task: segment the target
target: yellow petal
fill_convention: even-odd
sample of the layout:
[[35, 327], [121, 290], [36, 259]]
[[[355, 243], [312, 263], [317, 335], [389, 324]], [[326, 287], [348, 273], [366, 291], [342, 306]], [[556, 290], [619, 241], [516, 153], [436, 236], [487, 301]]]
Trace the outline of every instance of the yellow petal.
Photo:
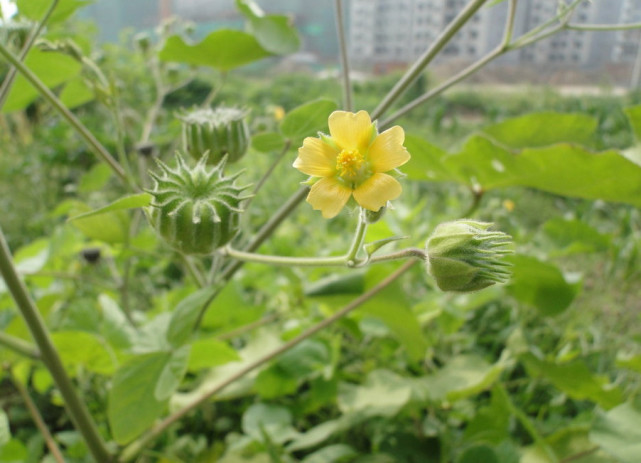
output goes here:
[[402, 193], [402, 188], [398, 181], [389, 175], [381, 173], [376, 173], [353, 191], [354, 198], [360, 206], [373, 211], [377, 211], [389, 201], [397, 198]]
[[311, 187], [311, 190], [307, 198], [307, 202], [310, 203], [315, 210], [320, 210], [324, 218], [332, 218], [336, 216], [348, 201], [352, 192], [350, 189], [341, 184], [334, 178], [322, 178]]
[[322, 139], [308, 137], [304, 140], [303, 145], [298, 151], [298, 158], [293, 162], [293, 167], [308, 175], [322, 177], [332, 176], [336, 171], [336, 161], [337, 151], [332, 147], [321, 140]]
[[395, 126], [387, 130], [377, 136], [369, 148], [368, 155], [373, 172], [385, 172], [398, 167], [406, 163], [410, 158], [410, 154], [403, 145], [404, 139], [404, 130], [399, 126]]
[[335, 111], [329, 117], [328, 122], [330, 133], [332, 138], [341, 149], [353, 150], [354, 149], [365, 150], [369, 144], [372, 134], [373, 126], [369, 114], [365, 111], [361, 111], [354, 113], [343, 111]]

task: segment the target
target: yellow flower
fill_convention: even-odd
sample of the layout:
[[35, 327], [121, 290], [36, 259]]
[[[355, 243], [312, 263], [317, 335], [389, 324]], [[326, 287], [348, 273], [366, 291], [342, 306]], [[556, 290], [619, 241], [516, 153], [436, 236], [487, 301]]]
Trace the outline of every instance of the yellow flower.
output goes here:
[[360, 206], [371, 211], [377, 211], [389, 201], [397, 198], [402, 192], [401, 186], [395, 178], [385, 173], [404, 164], [410, 159], [410, 155], [403, 145], [405, 133], [401, 127], [395, 126], [379, 134], [366, 111], [355, 112], [335, 111], [329, 117], [328, 121], [330, 136], [322, 135], [318, 138], [309, 137], [305, 139], [293, 166], [305, 174], [320, 178], [311, 188], [307, 201], [326, 218], [335, 217], [345, 205], [352, 195]]

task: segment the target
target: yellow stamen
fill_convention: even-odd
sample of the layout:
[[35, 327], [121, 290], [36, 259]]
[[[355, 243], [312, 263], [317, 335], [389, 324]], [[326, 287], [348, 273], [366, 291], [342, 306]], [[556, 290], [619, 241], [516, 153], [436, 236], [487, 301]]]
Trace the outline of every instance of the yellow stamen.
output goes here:
[[343, 149], [338, 155], [336, 161], [336, 169], [341, 177], [349, 179], [354, 177], [358, 174], [361, 167], [365, 161], [363, 155], [357, 150], [349, 150]]

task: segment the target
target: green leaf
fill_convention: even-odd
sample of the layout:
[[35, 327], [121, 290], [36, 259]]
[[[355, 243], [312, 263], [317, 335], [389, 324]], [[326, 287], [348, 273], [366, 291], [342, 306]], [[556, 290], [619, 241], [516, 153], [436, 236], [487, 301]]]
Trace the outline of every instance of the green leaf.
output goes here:
[[76, 367], [83, 367], [90, 371], [100, 374], [109, 375], [113, 373], [114, 369], [114, 361], [112, 357], [101, 340], [95, 335], [89, 332], [75, 331], [52, 332], [51, 336], [54, 344], [59, 353], [66, 368], [74, 376]]
[[98, 303], [102, 311], [102, 319], [100, 325], [100, 332], [111, 345], [119, 349], [127, 349], [132, 345], [133, 341], [138, 334], [136, 330], [128, 321], [122, 310], [112, 298], [105, 294], [98, 295]]
[[75, 216], [68, 219], [69, 222], [72, 222], [109, 213], [109, 212], [120, 211], [147, 206], [151, 205], [152, 197], [149, 193], [139, 193], [141, 194], [132, 195], [121, 198], [113, 202], [108, 205], [98, 209]]
[[514, 265], [512, 268], [513, 276], [507, 289], [510, 294], [522, 303], [534, 306], [545, 316], [555, 316], [565, 311], [574, 299], [578, 290], [578, 285], [572, 285], [568, 283], [559, 269], [553, 264], [542, 262], [533, 257], [521, 255], [514, 255], [507, 259]]
[[281, 134], [276, 132], [265, 132], [253, 136], [251, 143], [253, 148], [257, 151], [264, 153], [268, 153], [282, 150], [285, 145], [285, 140]]
[[417, 136], [407, 135], [405, 139], [404, 145], [411, 155], [411, 160], [400, 169], [411, 179], [419, 180], [442, 181], [458, 181], [459, 177], [455, 173], [451, 172], [444, 162], [449, 155], [447, 152]]
[[300, 41], [296, 31], [291, 25], [291, 21], [287, 16], [281, 15], [266, 15], [254, 1], [250, 0], [236, 0], [236, 4], [240, 11], [249, 21], [249, 30], [254, 36], [262, 47], [269, 52], [281, 55], [295, 52], [300, 47]]
[[179, 62], [199, 66], [209, 66], [222, 71], [227, 71], [269, 56], [269, 52], [263, 49], [258, 42], [252, 35], [240, 31], [223, 29], [210, 33], [200, 43], [192, 45], [185, 43], [181, 37], [177, 35], [171, 36], [167, 39], [162, 49], [159, 53], [159, 58], [163, 61]]
[[641, 355], [631, 355], [628, 353], [619, 352], [616, 359], [616, 363], [617, 367], [624, 368], [640, 373], [641, 373]]
[[207, 338], [205, 339], [198, 339], [191, 344], [191, 349], [188, 364], [188, 370], [191, 372], [196, 372], [200, 370], [210, 368], [232, 362], [242, 360], [237, 352], [226, 343], [214, 338]]
[[203, 309], [204, 304], [215, 294], [220, 290], [215, 286], [210, 286], [199, 290], [191, 294], [181, 301], [172, 312], [167, 337], [170, 344], [177, 347], [182, 345], [189, 340], [200, 313]]
[[[359, 309], [360, 313], [371, 315], [380, 320], [392, 331], [398, 340], [405, 348], [411, 360], [417, 362], [424, 358], [427, 347], [427, 343], [416, 315], [411, 311], [409, 302], [400, 282], [396, 281], [380, 292], [377, 296], [362, 304]], [[388, 268], [380, 266], [370, 268], [366, 276], [367, 288], [371, 288], [381, 280], [387, 273]]]
[[420, 394], [423, 399], [438, 401], [445, 400], [452, 401], [459, 400], [476, 395], [485, 390], [490, 389], [509, 363], [503, 359], [492, 365], [479, 356], [473, 355], [460, 355], [450, 359], [443, 368], [433, 374], [417, 379], [416, 384], [416, 392]]
[[[15, 0], [20, 14], [33, 21], [37, 21], [41, 20], [51, 4], [53, 0]], [[60, 0], [49, 20], [50, 23], [60, 22], [63, 21], [73, 14], [77, 9], [93, 3], [93, 0]]]
[[188, 361], [190, 353], [190, 346], [186, 345], [174, 351], [167, 361], [155, 385], [154, 395], [157, 401], [161, 402], [169, 398], [175, 392], [183, 378], [187, 370]]
[[331, 363], [330, 354], [325, 344], [319, 341], [305, 340], [279, 357], [278, 361], [268, 368], [262, 371], [256, 378], [255, 387], [256, 392], [264, 398], [273, 398], [295, 392], [301, 382], [317, 374], [321, 373], [324, 368]]
[[319, 131], [326, 131], [328, 118], [331, 113], [336, 110], [337, 105], [334, 101], [326, 99], [318, 99], [300, 106], [287, 113], [281, 123], [280, 128], [282, 134], [289, 139], [296, 140], [308, 136], [313, 136]]
[[125, 444], [134, 439], [150, 427], [166, 408], [167, 402], [157, 400], [153, 391], [171, 356], [169, 352], [157, 352], [135, 357], [118, 369], [113, 379], [112, 387], [109, 392], [108, 411], [107, 410], [109, 424], [114, 438], [119, 444]]
[[630, 403], [626, 403], [608, 411], [607, 413], [599, 412], [590, 432], [589, 437], [592, 442], [598, 445], [606, 452], [614, 456], [622, 463], [638, 463], [641, 452], [641, 411], [636, 408]]
[[258, 403], [249, 407], [243, 415], [242, 420], [242, 426], [243, 432], [259, 442], [263, 441], [263, 434], [267, 434], [271, 442], [281, 444], [290, 440], [298, 434], [292, 426], [292, 413], [286, 408], [281, 406]]
[[[430, 148], [426, 142], [410, 143], [413, 158], [403, 170], [409, 172], [411, 178], [438, 181], [454, 181], [487, 191], [493, 189], [517, 186], [529, 187], [564, 196], [620, 202], [641, 206], [641, 167], [617, 151], [592, 152], [580, 146], [565, 143], [539, 148], [525, 148], [517, 154], [510, 152], [499, 144], [481, 136], [471, 136], [458, 154], [449, 154]], [[419, 165], [414, 169], [413, 164]]]
[[[103, 212], [91, 211], [90, 207], [79, 201], [71, 201], [69, 214], [74, 216], [72, 225], [89, 238], [111, 243], [123, 243], [128, 239], [129, 229], [129, 215], [123, 210], [119, 210], [108, 212]], [[84, 216], [86, 212], [86, 217], [80, 217], [81, 213]]]
[[622, 394], [620, 389], [612, 387], [608, 382], [607, 378], [593, 375], [584, 362], [579, 360], [567, 363], [557, 364], [540, 360], [530, 353], [520, 357], [532, 377], [542, 377], [550, 381], [553, 385], [573, 398], [581, 400], [587, 399], [597, 403], [603, 407], [609, 409], [621, 403], [622, 399]]
[[0, 409], [0, 448], [7, 444], [11, 439], [11, 434], [8, 417], [3, 409]]
[[579, 219], [568, 220], [558, 217], [546, 222], [543, 228], [546, 234], [554, 241], [556, 245], [563, 248], [560, 252], [565, 255], [574, 253], [604, 251], [608, 249], [611, 240], [610, 236], [602, 234], [594, 228]]
[[641, 105], [638, 105], [625, 108], [624, 111], [627, 117], [637, 142], [641, 143]]
[[93, 100], [95, 97], [93, 90], [89, 87], [81, 77], [76, 77], [66, 84], [59, 97], [63, 104], [69, 109], [73, 109], [89, 102]]
[[107, 164], [101, 163], [97, 163], [86, 173], [82, 177], [78, 186], [78, 192], [85, 193], [102, 189], [107, 183], [111, 177], [113, 172]]
[[511, 415], [511, 411], [502, 394], [495, 388], [493, 391], [490, 405], [479, 408], [475, 416], [468, 424], [465, 429], [464, 436], [464, 440], [468, 442], [483, 442], [495, 445], [499, 445], [503, 441], [509, 437], [509, 427]]
[[[33, 47], [26, 58], [24, 63], [47, 87], [52, 88], [57, 86], [71, 79], [80, 72], [82, 65], [76, 60], [69, 56], [54, 52], [45, 52]], [[39, 93], [20, 73], [15, 80], [4, 107], [3, 112], [7, 113], [24, 109], [39, 96]]]
[[376, 252], [384, 246], [388, 244], [396, 241], [403, 240], [409, 238], [408, 236], [403, 236], [401, 237], [396, 236], [382, 239], [369, 243], [366, 243], [363, 247], [368, 257], [370, 257]]
[[345, 414], [358, 413], [370, 417], [378, 416], [387, 417], [395, 416], [410, 401], [412, 394], [412, 388], [405, 383], [403, 378], [388, 370], [375, 370], [370, 373], [363, 385], [356, 385], [342, 382], [339, 386], [339, 394], [337, 400], [340, 410]]
[[346, 274], [331, 275], [320, 279], [310, 284], [305, 287], [305, 296], [312, 297], [343, 295], [362, 294], [365, 288], [365, 279], [364, 272], [360, 271], [354, 271]]
[[494, 450], [490, 447], [486, 445], [476, 445], [465, 450], [457, 460], [457, 463], [501, 463], [497, 455]]
[[520, 149], [541, 147], [566, 142], [589, 145], [593, 139], [598, 122], [594, 117], [578, 113], [569, 114], [550, 112], [543, 113], [533, 113], [503, 121], [483, 129], [484, 133], [506, 147]]
[[35, 273], [42, 269], [50, 257], [51, 243], [49, 239], [42, 238], [37, 240], [22, 247], [17, 250], [14, 255], [14, 261], [16, 265], [16, 269], [21, 273]]
[[28, 455], [28, 451], [26, 447], [19, 440], [15, 439], [11, 439], [9, 442], [2, 446], [0, 446], [0, 463], [24, 463], [27, 459]]
[[300, 463], [338, 463], [344, 461], [351, 461], [358, 453], [351, 447], [345, 444], [334, 444], [320, 449], [304, 458]]

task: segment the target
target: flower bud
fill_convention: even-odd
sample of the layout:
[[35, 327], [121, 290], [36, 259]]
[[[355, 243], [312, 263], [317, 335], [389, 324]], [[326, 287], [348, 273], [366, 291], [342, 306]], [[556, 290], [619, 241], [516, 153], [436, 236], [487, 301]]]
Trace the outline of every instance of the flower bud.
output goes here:
[[224, 160], [209, 171], [206, 166], [207, 154], [204, 154], [194, 168], [188, 167], [181, 156], [177, 155], [177, 167], [173, 169], [161, 162], [157, 161], [163, 175], [149, 173], [155, 181], [154, 189], [148, 191], [153, 197], [152, 204], [147, 210], [150, 221], [159, 234], [175, 249], [185, 254], [209, 254], [230, 241], [238, 231], [242, 202], [250, 196], [242, 196], [242, 191], [248, 187], [238, 187], [234, 183], [239, 174], [229, 177], [223, 177]]
[[246, 153], [250, 140], [249, 128], [245, 120], [246, 111], [235, 108], [219, 107], [214, 110], [210, 109], [199, 109], [179, 116], [183, 124], [183, 149], [191, 154], [197, 161], [203, 153], [209, 151], [209, 163], [217, 164], [226, 154], [229, 162], [236, 162]]
[[142, 52], [146, 54], [150, 50], [151, 46], [151, 40], [150, 35], [144, 32], [136, 34], [133, 38], [134, 43]]
[[510, 264], [502, 260], [506, 255], [512, 253], [510, 236], [502, 232], [487, 230], [494, 224], [469, 220], [459, 220], [441, 224], [437, 227], [427, 241], [426, 250], [428, 257], [428, 272], [434, 277], [439, 288], [444, 291], [455, 291], [466, 292], [479, 290], [496, 283], [506, 282], [510, 276], [509, 268]]

